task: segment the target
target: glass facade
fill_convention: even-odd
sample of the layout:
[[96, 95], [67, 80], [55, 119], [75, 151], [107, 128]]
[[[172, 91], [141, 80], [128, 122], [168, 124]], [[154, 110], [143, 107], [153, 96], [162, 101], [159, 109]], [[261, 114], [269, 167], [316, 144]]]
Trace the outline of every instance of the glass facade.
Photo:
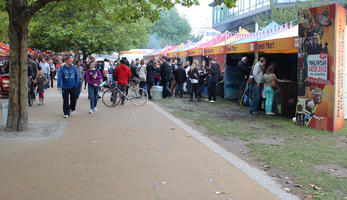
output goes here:
[[244, 14], [255, 10], [266, 6], [269, 6], [271, 1], [275, 3], [294, 3], [297, 1], [295, 0], [237, 0], [236, 5], [236, 7], [229, 9], [224, 5], [218, 6], [214, 6], [213, 9], [213, 25], [218, 24], [234, 16], [236, 16]]

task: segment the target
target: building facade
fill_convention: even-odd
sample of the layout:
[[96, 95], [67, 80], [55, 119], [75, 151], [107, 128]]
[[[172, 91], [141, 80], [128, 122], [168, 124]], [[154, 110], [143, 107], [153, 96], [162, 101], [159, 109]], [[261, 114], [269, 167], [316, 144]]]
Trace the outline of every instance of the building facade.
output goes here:
[[[221, 32], [228, 31], [237, 31], [241, 27], [245, 28], [250, 31], [255, 31], [255, 26], [254, 17], [262, 14], [271, 12], [271, 3], [276, 7], [294, 6], [297, 0], [237, 0], [236, 7], [229, 9], [223, 4], [219, 6], [215, 3], [211, 3], [213, 17], [212, 18], [212, 27], [217, 30]], [[330, 3], [342, 3], [347, 0], [334, 0]], [[327, 0], [315, 0], [314, 3], [325, 3]], [[305, 1], [301, 0], [299, 1]]]

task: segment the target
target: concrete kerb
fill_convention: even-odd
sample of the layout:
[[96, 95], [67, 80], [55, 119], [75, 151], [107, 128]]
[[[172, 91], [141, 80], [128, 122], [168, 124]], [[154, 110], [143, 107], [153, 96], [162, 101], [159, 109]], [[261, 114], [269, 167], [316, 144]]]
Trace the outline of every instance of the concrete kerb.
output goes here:
[[211, 139], [205, 136], [201, 133], [195, 130], [189, 126], [185, 124], [182, 120], [178, 119], [171, 114], [167, 112], [154, 103], [150, 102], [148, 104], [150, 105], [157, 111], [166, 117], [191, 135], [198, 140], [203, 144], [223, 158], [246, 174], [252, 179], [275, 195], [282, 200], [299, 200], [299, 198], [292, 194], [288, 193], [282, 189], [281, 185], [277, 183], [263, 171], [258, 169], [251, 166], [246, 162], [242, 160], [235, 155], [229, 152], [219, 145], [211, 140]]

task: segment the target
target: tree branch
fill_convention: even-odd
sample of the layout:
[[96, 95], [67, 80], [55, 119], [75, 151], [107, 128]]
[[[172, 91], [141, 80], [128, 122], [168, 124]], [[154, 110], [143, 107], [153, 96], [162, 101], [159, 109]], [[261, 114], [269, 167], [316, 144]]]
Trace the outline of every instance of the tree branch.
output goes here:
[[28, 7], [28, 12], [29, 16], [33, 16], [36, 12], [42, 8], [47, 4], [51, 2], [58, 1], [62, 1], [60, 0], [37, 0], [33, 2]]

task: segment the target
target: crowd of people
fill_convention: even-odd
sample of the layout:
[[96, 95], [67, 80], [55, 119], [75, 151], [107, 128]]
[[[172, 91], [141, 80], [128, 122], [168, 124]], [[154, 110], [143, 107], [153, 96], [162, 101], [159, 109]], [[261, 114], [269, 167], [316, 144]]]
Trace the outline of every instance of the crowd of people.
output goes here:
[[[97, 106], [101, 84], [110, 81], [118, 81], [118, 87], [125, 92], [127, 91], [129, 82], [133, 83], [138, 88], [142, 88], [147, 90], [149, 99], [152, 99], [151, 90], [154, 86], [163, 86], [162, 98], [168, 98], [173, 97], [181, 98], [185, 95], [189, 95], [189, 101], [201, 101], [203, 92], [206, 87], [208, 88], [206, 101], [213, 103], [217, 98], [216, 84], [224, 78], [220, 73], [220, 66], [216, 61], [210, 58], [202, 59], [201, 63], [197, 60], [181, 62], [178, 58], [170, 59], [163, 55], [160, 59], [153, 59], [146, 61], [143, 59], [135, 59], [130, 62], [125, 58], [114, 61], [107, 59], [96, 61], [94, 57], [90, 57], [87, 61], [77, 61], [73, 62], [73, 57], [62, 55], [54, 59], [28, 55], [28, 77], [33, 83], [29, 91], [36, 91], [39, 97], [39, 105], [44, 104], [44, 93], [49, 87], [54, 88], [54, 79], [57, 79], [57, 87], [61, 93], [63, 100], [63, 109], [64, 117], [66, 118], [75, 113], [76, 104], [83, 87], [88, 90], [88, 98], [90, 101], [90, 115], [98, 111]], [[240, 80], [240, 84], [239, 104], [247, 95], [250, 100], [250, 114], [258, 114], [259, 104], [261, 102], [262, 90], [263, 88], [266, 100], [265, 105], [266, 114], [273, 115], [272, 107], [275, 88], [273, 83], [278, 80], [274, 72], [275, 62], [266, 68], [266, 58], [262, 56], [252, 69], [248, 64], [249, 59], [245, 56], [236, 64], [239, 70]], [[122, 106], [124, 103], [124, 99], [122, 99]]]
[[[216, 83], [222, 79], [220, 72], [220, 68], [218, 63], [211, 59], [204, 59], [200, 64], [198, 60], [193, 60], [192, 65], [189, 60], [184, 63], [177, 59], [169, 59], [164, 56], [159, 59], [155, 59], [147, 61], [138, 59], [132, 60], [130, 63], [125, 57], [114, 62], [110, 60], [96, 61], [94, 57], [90, 57], [88, 61], [73, 61], [72, 56], [60, 56], [56, 59], [28, 55], [28, 59], [27, 63], [29, 80], [33, 81], [32, 88], [28, 89], [33, 91], [35, 100], [35, 92], [39, 97], [39, 105], [44, 104], [45, 91], [49, 88], [54, 88], [54, 80], [57, 79], [57, 87], [61, 94], [63, 99], [63, 109], [64, 117], [67, 118], [75, 113], [76, 104], [84, 84], [84, 89], [88, 89], [88, 97], [90, 101], [90, 109], [89, 113], [97, 112], [97, 104], [100, 97], [99, 93], [101, 84], [108, 81], [118, 81], [118, 87], [125, 92], [128, 87], [128, 81], [134, 83], [138, 88], [142, 88], [148, 91], [149, 100], [152, 98], [151, 91], [153, 86], [163, 86], [162, 98], [179, 97], [183, 97], [183, 95], [188, 95], [190, 101], [196, 100], [201, 101], [203, 89], [208, 86], [208, 96], [206, 101], [212, 102], [216, 102]], [[124, 98], [121, 103], [124, 104]]]
[[[274, 72], [276, 67], [276, 63], [272, 62], [268, 67], [266, 65], [267, 61], [265, 57], [260, 57], [259, 61], [252, 68], [247, 64], [249, 59], [247, 57], [243, 57], [237, 65], [239, 71], [240, 79], [240, 93], [238, 103], [244, 100], [244, 97], [247, 96], [250, 100], [250, 114], [258, 114], [259, 107], [262, 98], [266, 98], [265, 105], [265, 110], [267, 115], [271, 115], [275, 114], [272, 111], [274, 95], [277, 88], [277, 82], [278, 80]], [[248, 86], [246, 91], [247, 82], [248, 82]]]

